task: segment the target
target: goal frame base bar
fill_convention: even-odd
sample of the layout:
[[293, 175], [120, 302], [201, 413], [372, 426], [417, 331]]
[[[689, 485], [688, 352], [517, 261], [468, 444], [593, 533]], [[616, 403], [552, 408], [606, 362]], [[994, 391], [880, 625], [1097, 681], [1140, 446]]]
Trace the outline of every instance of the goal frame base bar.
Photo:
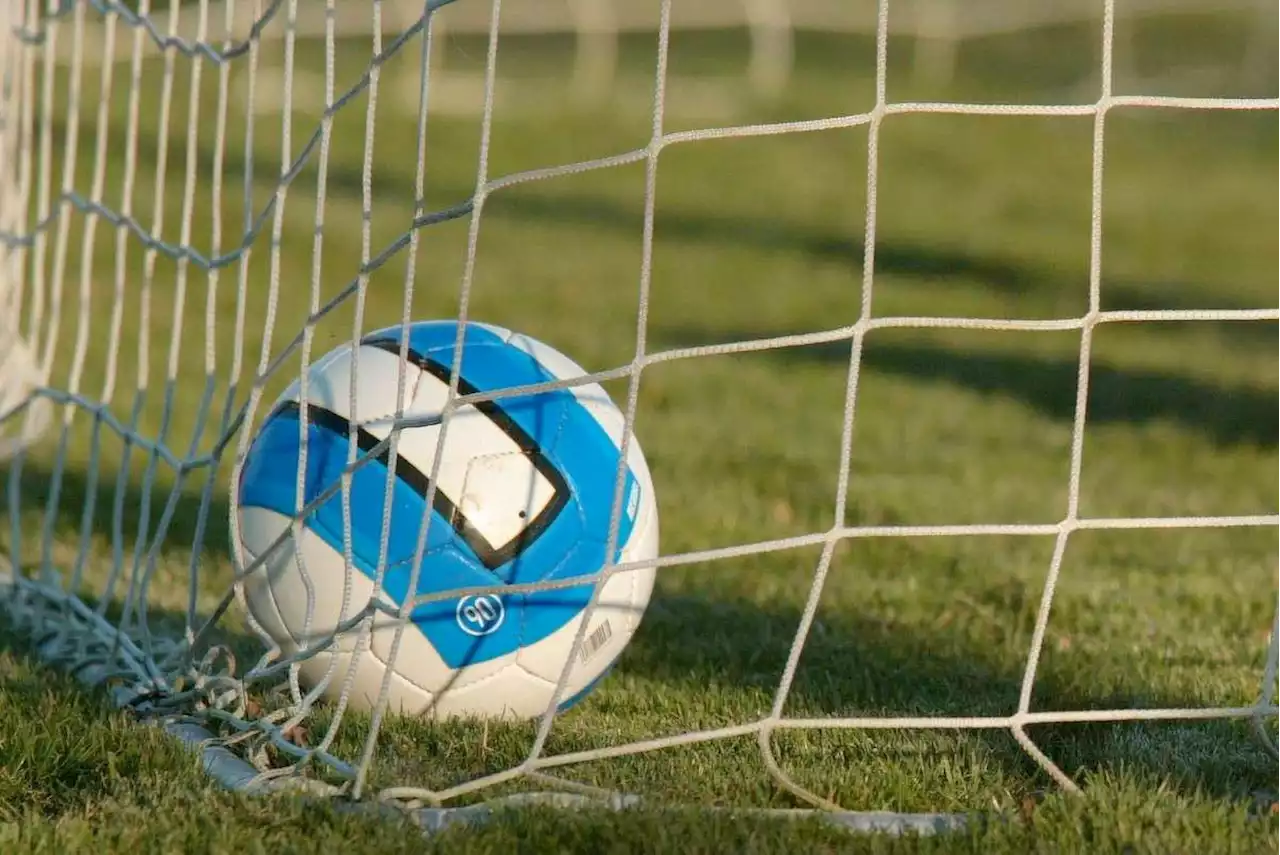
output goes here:
[[[199, 758], [204, 772], [225, 790], [256, 796], [293, 792], [295, 797], [326, 803], [337, 811], [381, 814], [405, 818], [429, 834], [457, 825], [479, 825], [494, 818], [495, 814], [524, 807], [551, 807], [567, 810], [624, 810], [639, 809], [680, 810], [679, 805], [651, 804], [637, 795], [615, 794], [607, 799], [554, 791], [515, 794], [465, 806], [400, 808], [389, 802], [344, 800], [339, 796], [300, 792], [297, 777], [265, 778], [258, 769], [219, 742], [214, 734], [199, 724], [170, 716], [149, 718], [138, 714], [133, 719], [140, 724], [158, 727]], [[817, 809], [775, 809], [690, 806], [695, 811], [774, 820], [818, 820], [855, 833], [932, 835], [963, 830], [980, 814], [902, 813], [887, 811], [829, 811]], [[30, 638], [34, 654], [44, 665], [68, 672], [87, 689], [103, 689], [109, 669], [97, 663], [67, 669], [53, 654], [54, 648], [40, 639]], [[19, 583], [7, 559], [0, 555], [0, 601], [9, 619], [21, 621], [14, 613], [14, 590], [20, 583], [33, 592], [53, 598], [58, 594], [48, 585], [28, 578]], [[130, 709], [143, 692], [135, 685], [106, 686], [107, 695], [115, 709]]]

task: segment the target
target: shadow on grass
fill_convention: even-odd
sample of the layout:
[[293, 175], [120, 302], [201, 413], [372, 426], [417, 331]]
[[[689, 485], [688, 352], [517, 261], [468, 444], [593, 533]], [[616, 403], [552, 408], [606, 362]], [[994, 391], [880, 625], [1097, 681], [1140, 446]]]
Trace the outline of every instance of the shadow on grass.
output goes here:
[[[824, 606], [808, 640], [786, 710], [787, 716], [1004, 716], [1016, 710], [1023, 664], [1002, 659], [989, 639], [948, 626], [898, 623], [842, 603], [839, 608]], [[710, 714], [747, 721], [759, 713], [749, 711], [762, 699], [772, 699], [801, 617], [800, 595], [763, 602], [717, 594], [710, 586], [704, 594], [664, 595], [660, 586], [638, 634], [619, 663], [618, 671], [671, 686]], [[1126, 769], [1175, 786], [1220, 797], [1242, 797], [1272, 785], [1274, 769], [1240, 723], [1211, 722], [1200, 724], [1057, 725], [1033, 728], [1033, 737], [1070, 775]], [[1143, 694], [1088, 693], [1069, 686], [1051, 669], [1042, 669], [1036, 685], [1033, 709], [1117, 709], [1197, 706], [1196, 700]], [[957, 733], [957, 748], [979, 746], [1001, 771], [1000, 780], [1020, 782], [1027, 792], [1049, 785], [1046, 777], [1004, 730]], [[1026, 636], [1040, 592], [1034, 583], [1004, 580], [992, 583], [975, 594], [1008, 620], [1007, 631]], [[85, 487], [82, 474], [68, 471], [64, 477], [60, 530], [75, 530]], [[1196, 729], [1201, 747], [1187, 751], [1185, 737], [1178, 758], [1166, 761], [1155, 748], [1163, 743], [1162, 728]], [[839, 749], [845, 765], [859, 764], [867, 734], [829, 731], [832, 739], [852, 742]], [[185, 624], [185, 613], [153, 607], [147, 612], [153, 632], [174, 631]], [[219, 636], [248, 660], [259, 650], [256, 640], [230, 627]], [[192, 517], [200, 507], [198, 497], [183, 496], [178, 503], [184, 530], [194, 532]], [[518, 745], [510, 753], [470, 759], [473, 765], [519, 763]], [[26, 643], [0, 631], [0, 649], [29, 653]], [[1127, 742], [1115, 739], [1115, 727], [1141, 729], [1140, 738]], [[871, 769], [887, 755], [876, 751], [861, 758]], [[442, 731], [464, 741], [475, 733], [460, 728]], [[220, 498], [210, 512], [225, 518], [227, 506]], [[137, 508], [142, 496], [130, 491], [124, 504]], [[127, 519], [126, 536], [136, 535], [137, 516]], [[32, 467], [31, 479], [48, 476]], [[23, 494], [38, 502], [38, 491]], [[7, 690], [0, 674], [0, 692]]]
[[[1275, 448], [1278, 434], [1277, 393], [1248, 386], [1221, 386], [1186, 377], [1152, 371], [1121, 368], [1095, 362], [1091, 365], [1087, 417], [1091, 424], [1127, 423], [1138, 425], [1166, 421], [1200, 433], [1222, 446], [1245, 444]], [[871, 336], [865, 341], [861, 364], [870, 371], [922, 380], [944, 382], [977, 392], [1001, 395], [1017, 399], [1048, 417], [1069, 422], [1074, 420], [1078, 367], [1075, 359], [974, 351], [921, 342], [903, 343]], [[654, 329], [654, 342], [663, 347], [677, 348], [785, 336], [792, 331], [728, 330], [712, 332], [687, 328]], [[843, 367], [849, 361], [849, 344], [840, 342], [765, 351], [768, 356], [783, 362], [821, 362]]]
[[[828, 606], [820, 607], [797, 670], [784, 713], [793, 718], [858, 717], [966, 717], [1011, 715], [1016, 709], [1022, 680], [1021, 660], [1016, 670], [998, 661], [992, 645], [960, 630], [899, 624], [875, 614]], [[801, 604], [671, 596], [656, 598], [620, 668], [650, 678], [724, 687], [752, 685], [768, 690], [771, 701], [801, 617]], [[1085, 775], [1126, 770], [1185, 789], [1231, 799], [1274, 787], [1274, 766], [1242, 722], [1046, 725], [1029, 728], [1030, 735], [1052, 760], [1079, 782]], [[1031, 705], [1032, 711], [1181, 708], [1203, 704], [1138, 690], [1124, 693], [1084, 693], [1067, 686], [1058, 669], [1041, 662]], [[1003, 774], [1031, 790], [1053, 784], [1006, 730], [942, 730], [953, 737], [956, 751], [978, 744], [1003, 767]], [[1006, 603], [1009, 626], [1025, 626], [1027, 640], [1040, 590], [1021, 584], [1015, 596], [1026, 608]], [[826, 732], [837, 747], [841, 738], [860, 739], [868, 765], [885, 755], [866, 742], [879, 738], [875, 730], [845, 734], [835, 729]], [[859, 763], [858, 746], [840, 752], [849, 763]], [[1001, 600], [1010, 592], [986, 590], [979, 598]], [[904, 756], [920, 753], [897, 742]], [[1117, 738], [1120, 728], [1127, 729], [1130, 739]]]
[[[1060, 314], [1079, 315], [1087, 306], [1088, 270], [1082, 265], [1075, 269], [1034, 265], [923, 243], [881, 236], [876, 243], [876, 272], [911, 279], [954, 279], [957, 287], [983, 287], [1008, 296], [1024, 296], [1040, 306], [1062, 306]], [[737, 215], [721, 210], [678, 210], [659, 204], [655, 229], [656, 240], [719, 247], [746, 247], [795, 254], [861, 269], [864, 256], [863, 240], [844, 229], [827, 230], [773, 218]], [[626, 202], [584, 194], [553, 192], [545, 181], [535, 189], [498, 190], [486, 201], [484, 217], [518, 222], [551, 223], [594, 231], [603, 231], [638, 237], [643, 231], [643, 199]], [[1107, 310], [1237, 310], [1273, 308], [1248, 299], [1216, 282], [1187, 282], [1106, 276], [1102, 284], [1102, 307]], [[370, 191], [380, 199], [399, 199], [407, 207], [413, 206], [411, 173], [402, 171], [412, 165], [393, 159], [380, 162], [371, 175]], [[1227, 342], [1272, 343], [1276, 338], [1275, 323], [1199, 322]], [[342, 163], [331, 163], [327, 175], [327, 193], [359, 200], [364, 194], [362, 170]], [[471, 198], [474, 189], [470, 184], [435, 177], [426, 189], [440, 211]], [[223, 169], [229, 174], [242, 175], [247, 165], [242, 149], [232, 146], [222, 153]], [[197, 169], [203, 173], [215, 168], [215, 148], [203, 137], [196, 144]], [[156, 135], [142, 134], [138, 141], [138, 155], [143, 163], [155, 164], [159, 154]], [[315, 176], [305, 169], [294, 180], [294, 187], [314, 187]], [[59, 138], [67, 130], [61, 118], [53, 125]], [[263, 181], [274, 177], [262, 172]]]
[[[88, 527], [89, 532], [129, 552], [138, 541], [139, 532], [144, 534], [143, 550], [149, 546], [169, 504], [174, 472], [166, 463], [158, 462], [150, 497], [144, 497], [139, 472], [131, 473], [117, 508], [118, 461], [106, 453], [98, 456], [97, 472], [71, 466], [64, 467], [55, 485], [52, 467], [42, 459], [22, 458], [19, 492], [22, 512], [43, 512], [56, 489], [58, 505], [55, 517], [55, 538], [64, 543], [78, 543], [85, 526], [85, 506], [92, 504], [93, 514]], [[219, 487], [225, 479], [225, 470], [200, 469], [186, 475], [165, 523], [165, 541], [171, 545], [194, 551], [225, 550], [229, 542], [228, 504]], [[210, 477], [218, 479], [209, 497], [207, 513], [201, 525], [202, 494]], [[135, 449], [130, 460], [136, 469], [146, 462], [145, 455]], [[8, 525], [0, 531], [0, 544], [10, 547]], [[44, 441], [48, 451], [56, 447], [56, 439], [51, 436]], [[0, 507], [7, 515], [8, 499], [7, 491]], [[24, 539], [24, 548], [31, 548], [36, 537]], [[6, 483], [10, 472], [2, 469]]]
[[[956, 288], [983, 287], [1011, 296], [1026, 296], [1039, 303], [1065, 304], [1067, 314], [1082, 314], [1087, 307], [1088, 271], [1041, 267], [925, 243], [907, 242], [881, 237], [876, 242], [875, 272], [904, 278], [956, 280]], [[655, 227], [655, 241], [757, 249], [798, 254], [819, 260], [848, 264], [852, 270], [862, 270], [865, 244], [845, 231], [825, 231], [802, 224], [722, 212], [678, 210], [659, 206]], [[499, 192], [486, 203], [485, 217], [571, 225], [639, 236], [643, 226], [641, 201], [629, 205], [593, 197], [542, 192], [517, 192], [505, 195]], [[1250, 302], [1214, 283], [1185, 283], [1106, 276], [1102, 284], [1102, 308], [1106, 310], [1242, 310], [1268, 308], [1259, 302]], [[1228, 340], [1275, 341], [1275, 323], [1201, 322]]]
[[29, 641], [12, 628], [6, 615], [0, 610], [0, 822], [20, 822], [31, 815], [51, 816], [111, 796], [111, 778], [146, 772], [138, 749], [119, 734], [119, 717], [111, 712], [105, 692], [87, 691], [68, 674], [35, 664]]
[[[192, 554], [200, 556], [200, 568], [227, 557], [229, 541], [228, 505], [224, 492], [214, 488], [204, 505], [203, 491], [212, 473], [200, 469], [183, 479], [183, 488], [172, 495], [173, 473], [165, 464], [158, 465], [149, 498], [143, 491], [140, 466], [136, 466], [117, 497], [119, 461], [105, 454], [98, 458], [97, 476], [83, 468], [65, 466], [55, 484], [52, 467], [42, 459], [23, 459], [21, 467], [18, 542], [14, 544], [7, 499], [0, 499], [0, 555], [14, 556], [21, 572], [35, 574], [46, 559], [42, 535], [51, 496], [56, 492], [57, 504], [53, 517], [51, 560], [64, 586], [97, 604], [112, 586], [104, 615], [114, 623], [122, 617], [128, 597], [139, 606], [144, 577], [152, 595], [163, 587], [170, 598], [185, 601], [191, 586], [190, 567]], [[157, 608], [154, 596], [145, 601], [147, 629], [156, 637], [180, 637], [189, 624], [186, 610]], [[240, 645], [234, 634], [218, 633], [218, 642], [233, 643], [238, 657], [256, 655], [257, 641], [247, 636]], [[198, 628], [207, 616], [198, 611], [190, 626]], [[205, 569], [205, 578], [196, 581], [203, 589], [213, 586]], [[8, 473], [0, 468], [0, 482], [8, 482]], [[137, 612], [130, 616], [130, 626], [136, 626]], [[86, 508], [92, 506], [92, 516], [85, 520]], [[48, 448], [56, 448], [56, 439], [49, 439]], [[201, 508], [208, 510], [201, 524]], [[79, 580], [73, 575], [79, 562]]]

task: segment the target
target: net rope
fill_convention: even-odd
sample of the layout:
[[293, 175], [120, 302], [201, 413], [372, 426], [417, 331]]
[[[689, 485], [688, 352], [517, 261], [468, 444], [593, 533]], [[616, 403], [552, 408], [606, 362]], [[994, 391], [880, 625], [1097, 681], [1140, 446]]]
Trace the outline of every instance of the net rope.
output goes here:
[[[343, 759], [330, 750], [343, 718], [346, 694], [317, 744], [301, 748], [287, 734], [309, 717], [319, 692], [298, 686], [296, 658], [269, 654], [240, 673], [231, 651], [207, 640], [236, 598], [237, 582], [205, 619], [181, 636], [153, 637], [146, 622], [148, 584], [185, 480], [234, 455], [233, 481], [238, 476], [265, 384], [291, 358], [310, 363], [316, 322], [349, 301], [355, 306], [357, 338], [371, 273], [403, 257], [406, 313], [415, 288], [414, 262], [420, 230], [451, 219], [468, 221], [466, 264], [461, 278], [459, 320], [468, 318], [482, 214], [488, 197], [517, 185], [628, 164], [645, 164], [644, 214], [634, 355], [630, 362], [575, 380], [459, 396], [456, 371], [441, 424], [442, 444], [453, 411], [465, 404], [589, 382], [626, 379], [625, 434], [629, 443], [644, 369], [675, 360], [842, 342], [848, 347], [840, 459], [832, 526], [801, 536], [667, 555], [640, 564], [607, 566], [592, 578], [501, 587], [507, 594], [575, 586], [641, 566], [672, 567], [812, 546], [822, 551], [769, 714], [731, 726], [558, 755], [544, 750], [556, 712], [553, 700], [523, 763], [437, 791], [407, 783], [376, 792], [377, 800], [405, 805], [442, 805], [520, 777], [578, 796], [618, 799], [618, 794], [566, 780], [556, 770], [582, 763], [733, 737], [754, 736], [771, 778], [804, 805], [829, 811], [846, 809], [797, 782], [775, 757], [773, 734], [796, 729], [991, 729], [1008, 731], [1043, 770], [1066, 790], [1078, 786], [1027, 733], [1032, 724], [1249, 718], [1272, 753], [1276, 750], [1263, 720], [1276, 714], [1277, 647], [1274, 620], [1257, 704], [1228, 708], [1032, 711], [1032, 689], [1070, 535], [1091, 530], [1277, 527], [1276, 514], [1095, 519], [1080, 515], [1080, 484], [1093, 337], [1100, 324], [1277, 321], [1278, 310], [1104, 310], [1102, 306], [1104, 139], [1108, 116], [1115, 108], [1275, 111], [1278, 99], [1189, 98], [1115, 94], [1112, 81], [1115, 0], [1103, 3], [1100, 93], [1090, 104], [891, 103], [886, 96], [889, 1], [879, 2], [874, 105], [866, 112], [823, 119], [672, 132], [663, 128], [672, 3], [662, 1], [649, 140], [641, 147], [606, 157], [493, 177], [489, 168], [501, 0], [493, 0], [474, 193], [439, 211], [425, 209], [425, 128], [431, 89], [432, 19], [453, 0], [427, 0], [418, 19], [383, 43], [383, 3], [370, 3], [374, 56], [354, 87], [335, 92], [335, 0], [326, 2], [324, 112], [314, 128], [295, 128], [291, 101], [297, 0], [258, 2], [247, 38], [231, 40], [236, 3], [226, 2], [224, 21], [211, 21], [209, 0], [182, 11], [195, 36], [179, 35], [176, 3], [162, 32], [147, 0], [133, 8], [111, 0], [41, 4], [29, 0], [0, 9], [0, 379], [0, 428], [21, 424], [0, 455], [10, 457], [7, 494], [15, 545], [25, 442], [37, 436], [60, 443], [51, 482], [61, 479], [73, 415], [91, 415], [95, 430], [115, 433], [147, 461], [142, 501], [164, 503], [155, 531], [140, 534], [132, 556], [117, 552], [100, 604], [77, 597], [86, 570], [83, 547], [66, 574], [56, 569], [52, 524], [41, 531], [41, 572], [28, 577], [6, 557], [11, 585], [1, 597], [13, 622], [33, 636], [43, 654], [95, 683], [116, 685], [119, 699], [148, 716], [217, 730], [216, 743], [253, 762], [257, 774], [244, 787], [300, 778], [301, 770], [321, 764], [347, 781], [331, 791], [363, 796], [387, 702], [385, 687], [359, 758]], [[885, 117], [906, 113], [987, 116], [1086, 116], [1094, 120], [1088, 308], [1081, 316], [1042, 320], [873, 316], [880, 130]], [[659, 154], [668, 148], [713, 139], [808, 133], [858, 126], [867, 128], [866, 209], [860, 311], [854, 323], [827, 330], [717, 345], [650, 351], [647, 334]], [[1051, 524], [854, 526], [844, 524], [864, 340], [870, 331], [891, 328], [1077, 331], [1080, 341], [1067, 499], [1061, 520]], [[784, 710], [839, 542], [851, 539], [1000, 535], [1051, 536], [1054, 546], [1036, 615], [1016, 709], [1006, 716], [787, 718]], [[126, 249], [142, 248], [148, 289], [160, 255], [177, 263], [175, 311], [180, 313], [193, 270], [208, 276], [207, 327], [214, 325], [213, 295], [223, 278], [232, 277], [241, 308], [250, 283], [247, 252], [265, 245], [270, 261], [263, 343], [254, 365], [243, 340], [247, 317], [238, 314], [230, 388], [250, 370], [247, 401], [230, 394], [219, 404], [211, 379], [201, 400], [199, 423], [216, 437], [208, 451], [175, 449], [168, 436], [181, 323], [169, 341], [164, 420], [156, 437], [138, 432], [138, 406], [121, 416], [115, 365], [98, 393], [81, 388], [90, 335], [88, 263], [75, 279], [65, 265], [74, 212], [84, 215], [87, 245], [99, 224], [115, 235], [115, 294], [124, 294]], [[359, 271], [337, 295], [322, 303], [319, 286], [329, 152], [334, 116], [360, 95], [366, 98], [366, 135], [361, 177], [362, 211], [371, 210], [375, 118], [384, 63], [415, 45], [420, 49], [414, 217], [393, 243], [375, 248], [369, 216], [363, 217]], [[223, 236], [218, 217], [207, 247], [194, 244], [191, 227], [197, 175], [196, 134], [187, 135], [180, 229], [166, 237], [165, 187], [173, 99], [175, 61], [189, 61], [192, 77], [187, 116], [216, 126], [211, 191], [217, 210], [224, 189], [230, 64], [245, 63], [252, 102], [260, 34], [274, 21], [286, 27], [280, 128], [258, 129], [247, 110], [245, 200], [252, 199], [254, 134], [278, 133], [283, 166], [270, 199], [254, 210], [247, 200], [241, 233]], [[284, 214], [293, 180], [310, 164], [318, 165], [310, 313], [299, 332], [273, 356]], [[151, 223], [131, 208], [138, 168], [138, 82], [146, 53], [162, 54], [165, 72]], [[82, 134], [78, 109], [68, 108], [64, 152], [52, 152], [53, 56], [67, 39], [71, 57], [66, 75], [70, 103], [101, 98], [88, 192], [78, 189], [75, 157]], [[118, 209], [105, 202], [106, 105], [117, 74], [131, 75], [123, 203]], [[47, 386], [67, 287], [82, 294], [71, 372], [64, 387]], [[376, 611], [387, 610], [404, 631], [410, 609], [432, 601], [500, 590], [489, 586], [410, 600], [394, 611], [376, 603], [353, 615], [338, 631], [370, 627]], [[128, 64], [102, 63], [97, 92], [82, 67], [92, 15], [107, 58], [123, 43], [133, 44]], [[134, 343], [139, 349], [138, 403], [149, 389], [147, 341], [124, 341], [120, 299], [108, 323], [108, 355]], [[284, 685], [288, 695], [277, 709], [254, 715], [252, 691]], [[201, 69], [218, 77], [218, 98], [211, 116], [198, 97]], [[177, 474], [168, 496], [154, 481], [161, 464]], [[617, 479], [610, 539], [616, 543], [622, 482]], [[395, 463], [397, 429], [363, 460], [387, 450]], [[335, 494], [337, 485], [308, 504], [301, 517]], [[122, 598], [122, 615], [108, 617], [106, 602]], [[210, 477], [202, 495], [202, 515], [215, 488]], [[573, 647], [576, 654], [590, 619], [584, 619]], [[259, 562], [237, 569], [237, 580], [258, 568]], [[206, 377], [217, 368], [209, 343]], [[267, 760], [267, 744], [284, 760]]]

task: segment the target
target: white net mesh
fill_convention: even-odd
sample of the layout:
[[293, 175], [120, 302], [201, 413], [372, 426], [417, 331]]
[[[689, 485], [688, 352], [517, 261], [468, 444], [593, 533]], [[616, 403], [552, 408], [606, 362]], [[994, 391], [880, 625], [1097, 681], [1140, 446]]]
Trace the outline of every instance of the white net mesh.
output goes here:
[[[1276, 642], [1273, 630], [1256, 701], [1229, 706], [1033, 709], [1033, 690], [1069, 539], [1090, 531], [1275, 528], [1276, 513], [1104, 517], [1081, 514], [1082, 466], [1095, 337], [1101, 328], [1126, 324], [1275, 322], [1277, 309], [1103, 309], [1104, 140], [1109, 118], [1120, 108], [1190, 111], [1275, 111], [1277, 99], [1123, 95], [1113, 91], [1116, 3], [1103, 4], [1098, 91], [1081, 103], [1025, 104], [892, 101], [888, 96], [891, 3], [881, 1], [874, 28], [874, 99], [867, 110], [825, 118], [672, 131], [666, 125], [672, 4], [660, 6], [649, 138], [630, 150], [550, 167], [498, 174], [490, 167], [501, 11], [493, 1], [482, 86], [468, 97], [479, 110], [474, 186], [463, 201], [433, 205], [428, 125], [434, 98], [457, 98], [437, 79], [438, 20], [448, 27], [452, 5], [318, 2], [74, 3], [28, 2], [0, 9], [0, 414], [7, 471], [9, 615], [49, 656], [96, 682], [110, 682], [138, 711], [205, 728], [257, 770], [252, 782], [308, 776], [359, 797], [369, 790], [405, 804], [450, 804], [521, 787], [607, 797], [630, 788], [575, 781], [567, 770], [606, 760], [719, 741], [753, 739], [771, 779], [803, 806], [847, 810], [779, 757], [779, 735], [796, 731], [996, 730], [1010, 733], [1038, 767], [1067, 789], [1077, 785], [1029, 733], [1047, 724], [1157, 720], [1251, 719], [1268, 745], [1276, 679]], [[263, 651], [238, 625], [237, 578], [255, 569], [229, 565], [227, 487], [237, 475], [263, 401], [320, 353], [373, 327], [365, 309], [376, 289], [385, 320], [416, 317], [423, 241], [453, 221], [467, 223], [454, 307], [462, 320], [470, 318], [483, 213], [490, 199], [516, 187], [630, 164], [643, 166], [643, 212], [633, 353], [591, 379], [614, 382], [631, 431], [644, 373], [674, 361], [825, 345], [847, 352], [833, 524], [809, 533], [662, 554], [660, 569], [710, 565], [772, 553], [817, 554], [817, 564], [768, 710], [741, 720], [561, 751], [550, 750], [554, 710], [538, 721], [516, 761], [434, 784], [394, 764], [375, 773], [378, 757], [403, 751], [405, 735], [377, 709], [370, 719], [325, 706], [297, 683], [293, 660]], [[1084, 117], [1093, 125], [1086, 309], [1068, 316], [1031, 319], [874, 314], [881, 127], [891, 116]], [[890, 328], [1074, 333], [1079, 342], [1065, 509], [1055, 522], [939, 525], [851, 524], [849, 489], [866, 337]], [[649, 318], [660, 154], [715, 139], [822, 133], [865, 128], [866, 169], [860, 306], [832, 329], [662, 349], [651, 342]], [[850, 541], [886, 538], [1045, 538], [1053, 543], [1012, 710], [982, 715], [789, 715], [789, 697], [839, 548]], [[379, 162], [414, 159], [412, 201], [382, 214]], [[396, 99], [414, 104], [409, 118], [387, 131], [379, 106]], [[411, 96], [382, 82], [391, 63], [413, 66]], [[362, 34], [360, 52], [343, 40], [354, 27]], [[485, 735], [474, 729], [447, 737], [480, 742]], [[481, 0], [458, 0], [475, 15]]]

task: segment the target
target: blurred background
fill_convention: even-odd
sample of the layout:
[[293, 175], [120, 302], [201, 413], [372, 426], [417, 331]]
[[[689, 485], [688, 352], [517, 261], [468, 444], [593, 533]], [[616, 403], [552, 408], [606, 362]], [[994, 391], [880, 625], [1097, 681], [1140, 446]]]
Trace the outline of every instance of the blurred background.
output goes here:
[[[893, 0], [888, 23], [895, 66], [893, 100], [914, 100], [947, 91], [966, 73], [1023, 55], [1038, 58], [1021, 72], [1083, 100], [1096, 93], [1103, 2], [1099, 0], [1044, 0], [1031, 4], [1007, 0]], [[680, 112], [732, 113], [743, 99], [766, 101], [786, 98], [795, 85], [795, 72], [812, 65], [819, 42], [853, 60], [876, 35], [878, 3], [828, 0], [705, 0], [672, 3], [670, 26], [674, 41], [703, 56], [703, 64], [674, 67], [676, 98], [670, 108]], [[1115, 80], [1117, 93], [1176, 90], [1185, 95], [1266, 93], [1275, 76], [1277, 13], [1275, 4], [1259, 0], [1118, 0], [1115, 4]], [[618, 105], [619, 98], [647, 100], [651, 92], [636, 90], [632, 75], [654, 60], [647, 47], [659, 24], [661, 3], [602, 0], [550, 0], [538, 3], [506, 2], [501, 9], [504, 56], [512, 52], [507, 43], [541, 48], [548, 58], [538, 77], [563, 71], [565, 91], [582, 106]], [[479, 112], [485, 100], [474, 70], [475, 37], [488, 35], [492, 8], [489, 2], [451, 2], [432, 24], [437, 33], [455, 36], [450, 49], [436, 51], [435, 110]], [[371, 6], [336, 3], [332, 22], [338, 38], [369, 38], [377, 28], [390, 40], [421, 19], [424, 5], [416, 0], [388, 0]], [[243, 38], [260, 16], [275, 20], [261, 30], [264, 41], [284, 38], [287, 10], [283, 4], [228, 2], [210, 2], [205, 33], [217, 36], [229, 20], [231, 32]], [[195, 2], [185, 1], [176, 26], [163, 3], [149, 4], [154, 33], [193, 39], [200, 27]], [[328, 18], [317, 4], [301, 4], [293, 31], [299, 39], [323, 39]], [[132, 46], [122, 38], [116, 54], [127, 55]], [[101, 43], [90, 38], [87, 51], [101, 51]], [[527, 101], [513, 96], [509, 109]], [[305, 73], [294, 85], [308, 84]]]

